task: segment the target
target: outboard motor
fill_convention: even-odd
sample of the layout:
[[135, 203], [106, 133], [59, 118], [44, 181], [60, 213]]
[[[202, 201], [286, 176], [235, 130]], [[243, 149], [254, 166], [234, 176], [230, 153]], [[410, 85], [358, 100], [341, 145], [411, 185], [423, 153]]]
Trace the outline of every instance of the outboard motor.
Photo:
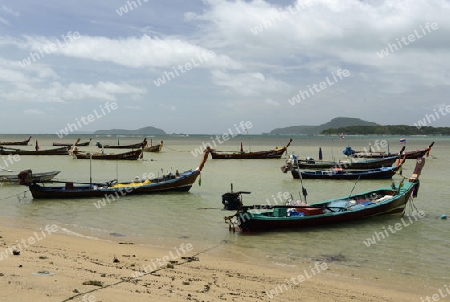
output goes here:
[[29, 186], [32, 182], [32, 170], [28, 169], [29, 170], [25, 170], [21, 171], [18, 175], [19, 183], [21, 185]]
[[349, 156], [354, 155], [356, 151], [355, 151], [349, 146], [348, 146], [342, 151], [344, 155]]
[[241, 194], [249, 194], [252, 192], [243, 191], [233, 192], [233, 184], [231, 184], [231, 191], [226, 193], [222, 195], [222, 204], [224, 204], [224, 209], [227, 210], [238, 210], [242, 205], [242, 198]]

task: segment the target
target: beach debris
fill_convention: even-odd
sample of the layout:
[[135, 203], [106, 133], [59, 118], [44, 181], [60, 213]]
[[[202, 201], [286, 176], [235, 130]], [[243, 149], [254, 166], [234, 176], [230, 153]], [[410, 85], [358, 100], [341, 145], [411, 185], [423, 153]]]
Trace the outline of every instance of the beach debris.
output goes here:
[[74, 288], [73, 293], [79, 293], [79, 292], [76, 288], [75, 290]]
[[42, 271], [34, 272], [33, 271], [32, 275], [37, 276], [51, 276], [55, 275], [55, 273], [43, 270]]
[[197, 257], [191, 256], [193, 257], [181, 257], [181, 259], [187, 260], [187, 262], [195, 261], [199, 261], [199, 258]]
[[188, 281], [183, 281], [182, 284], [185, 285], [190, 285], [190, 282]]
[[332, 255], [322, 255], [322, 257], [318, 258], [313, 258], [311, 259], [315, 261], [328, 262], [339, 262], [346, 261], [348, 260], [346, 256], [340, 253]]
[[39, 256], [39, 259], [46, 260], [44, 259], [48, 259], [48, 257], [46, 256]]
[[443, 214], [442, 214], [440, 218], [443, 219], [447, 219], [447, 215]]
[[168, 263], [167, 266], [167, 268], [173, 269], [174, 267], [174, 265], [170, 263]]
[[103, 287], [103, 282], [99, 281], [91, 280], [87, 281], [86, 281], [81, 284], [86, 285], [91, 285], [96, 286]]
[[4, 276], [4, 273], [0, 273], [0, 276]]
[[111, 236], [120, 237], [126, 236], [125, 235], [120, 233], [114, 232], [110, 233]]
[[13, 251], [13, 255], [20, 255], [20, 251], [15, 249]]
[[120, 261], [115, 257], [114, 256], [113, 263], [119, 263]]

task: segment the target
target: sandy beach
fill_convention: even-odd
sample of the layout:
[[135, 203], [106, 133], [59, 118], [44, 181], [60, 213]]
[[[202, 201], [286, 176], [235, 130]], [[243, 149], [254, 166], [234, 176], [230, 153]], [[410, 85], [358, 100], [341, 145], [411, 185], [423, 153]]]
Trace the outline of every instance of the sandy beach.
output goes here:
[[[242, 263], [220, 255], [223, 243], [198, 252], [190, 243], [183, 243], [171, 249], [153, 248], [132, 243], [121, 237], [114, 237], [109, 241], [79, 237], [70, 235], [54, 226], [49, 225], [38, 230], [14, 228], [2, 225], [0, 233], [1, 254], [0, 267], [1, 301], [191, 301], [420, 301], [423, 296], [435, 294], [437, 289], [416, 277], [395, 275], [390, 273], [365, 270], [355, 267], [346, 267], [331, 259], [301, 263], [294, 267], [281, 267], [266, 263]], [[13, 256], [13, 249], [21, 254]]]

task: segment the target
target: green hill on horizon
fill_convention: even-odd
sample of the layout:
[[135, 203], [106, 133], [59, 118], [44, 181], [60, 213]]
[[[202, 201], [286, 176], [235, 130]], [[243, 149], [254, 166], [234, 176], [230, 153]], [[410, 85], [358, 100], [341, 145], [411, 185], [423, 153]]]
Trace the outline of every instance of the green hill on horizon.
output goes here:
[[295, 135], [304, 134], [312, 135], [317, 134], [321, 134], [323, 130], [338, 128], [354, 126], [379, 126], [379, 124], [372, 122], [365, 121], [358, 118], [342, 117], [337, 117], [326, 123], [316, 126], [303, 125], [297, 126], [293, 126], [281, 128], [277, 128], [271, 131], [269, 134]]
[[101, 135], [165, 135], [166, 133], [164, 130], [150, 126], [145, 127], [134, 130], [118, 129], [102, 130], [98, 130], [94, 132], [94, 134]]

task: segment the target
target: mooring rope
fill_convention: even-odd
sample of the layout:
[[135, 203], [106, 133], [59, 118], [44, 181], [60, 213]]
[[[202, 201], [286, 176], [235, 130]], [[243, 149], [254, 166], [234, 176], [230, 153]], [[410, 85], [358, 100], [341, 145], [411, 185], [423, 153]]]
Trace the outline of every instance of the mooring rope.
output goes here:
[[19, 200], [20, 202], [21, 198], [20, 197], [23, 193], [23, 198], [27, 197], [25, 196], [28, 191], [29, 190], [25, 190], [25, 191], [18, 193], [5, 197], [1, 198], [0, 201], [3, 200], [8, 199], [13, 197], [17, 197]]
[[[65, 299], [61, 301], [64, 302], [70, 301], [82, 295], [84, 295], [98, 291], [102, 289], [105, 289], [126, 282], [130, 282], [132, 281], [140, 278], [147, 275], [153, 274], [156, 272], [167, 269], [169, 267], [167, 266], [163, 267], [161, 267], [149, 272], [145, 273], [140, 273], [138, 277], [130, 277], [114, 283], [87, 291], [82, 293], [78, 293], [75, 295]], [[198, 255], [206, 253], [206, 252], [216, 248], [222, 244], [226, 242], [226, 240], [222, 240], [221, 242], [212, 247], [206, 249], [197, 253], [192, 256], [188, 257], [182, 257], [180, 258], [187, 261], [181, 262], [177, 262], [176, 265], [181, 265], [194, 261], [198, 261], [197, 255], [198, 257]], [[171, 264], [174, 265], [174, 263]]]

